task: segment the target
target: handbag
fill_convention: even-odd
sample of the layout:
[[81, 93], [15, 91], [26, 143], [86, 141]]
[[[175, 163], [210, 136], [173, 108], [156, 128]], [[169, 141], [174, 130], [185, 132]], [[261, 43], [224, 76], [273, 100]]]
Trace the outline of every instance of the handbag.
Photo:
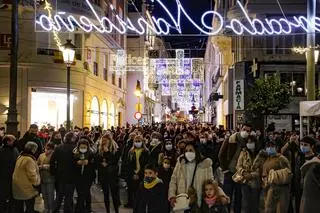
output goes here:
[[189, 198], [187, 194], [180, 194], [176, 196], [176, 202], [174, 208], [171, 210], [174, 212], [184, 211], [190, 209], [189, 204]]
[[43, 196], [42, 198], [42, 194], [38, 194], [35, 198], [34, 210], [37, 212], [43, 212], [45, 210]]

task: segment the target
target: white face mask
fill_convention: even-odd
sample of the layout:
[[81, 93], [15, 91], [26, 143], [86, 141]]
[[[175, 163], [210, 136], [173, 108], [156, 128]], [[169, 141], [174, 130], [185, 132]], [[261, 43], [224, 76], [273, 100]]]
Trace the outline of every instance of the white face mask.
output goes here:
[[251, 134], [251, 136], [256, 136], [256, 132], [252, 131]]
[[80, 148], [79, 151], [81, 153], [86, 153], [87, 152], [87, 148]]
[[249, 135], [247, 131], [241, 131], [240, 134], [241, 138], [245, 138], [244, 139], [248, 138]]
[[185, 155], [186, 159], [190, 162], [194, 160], [196, 156], [194, 152], [186, 152]]
[[166, 150], [171, 151], [172, 149], [172, 144], [169, 144], [165, 145]]
[[247, 143], [246, 145], [248, 149], [253, 150], [255, 149], [255, 143]]
[[142, 142], [135, 142], [134, 144], [136, 148], [141, 148], [142, 146]]
[[200, 143], [205, 144], [207, 142], [205, 138], [200, 138]]

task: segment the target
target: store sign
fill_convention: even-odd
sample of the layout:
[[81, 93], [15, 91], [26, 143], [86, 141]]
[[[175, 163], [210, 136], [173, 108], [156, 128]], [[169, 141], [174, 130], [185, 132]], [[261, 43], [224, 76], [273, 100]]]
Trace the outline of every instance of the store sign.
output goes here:
[[[171, 29], [175, 29], [178, 33], [182, 34], [183, 30], [181, 26], [181, 19], [187, 20], [189, 25], [191, 25], [201, 33], [207, 35], [216, 35], [229, 28], [234, 34], [241, 35], [245, 34], [258, 35], [269, 35], [290, 34], [295, 32], [299, 29], [307, 33], [309, 28], [314, 28], [316, 32], [320, 32], [320, 17], [315, 17], [313, 21], [304, 16], [294, 16], [290, 19], [284, 18], [266, 18], [264, 19], [250, 18], [248, 13], [240, 1], [236, 1], [245, 19], [240, 19], [234, 18], [227, 22], [222, 15], [215, 11], [205, 11], [200, 18], [201, 23], [194, 20], [185, 9], [179, 0], [176, 0], [177, 12], [175, 13], [169, 10], [161, 0], [151, 0], [159, 5], [163, 12], [170, 19], [158, 18], [150, 15], [149, 19], [141, 16], [135, 24], [127, 17], [123, 19], [117, 14], [115, 20], [111, 20], [107, 17], [98, 15], [98, 13], [94, 8], [90, 0], [85, 0], [84, 3], [86, 3], [94, 19], [91, 19], [83, 15], [81, 16], [69, 14], [63, 11], [57, 11], [54, 15], [39, 13], [35, 15], [36, 30], [62, 32], [74, 32], [81, 28], [84, 32], [113, 33], [125, 34], [128, 33], [135, 33], [141, 35], [151, 32], [156, 35], [166, 35], [170, 34]], [[212, 27], [211, 20], [213, 17], [216, 24]], [[114, 10], [113, 4], [109, 6]], [[177, 14], [176, 18], [173, 14]]]
[[234, 110], [244, 110], [244, 80], [235, 80], [234, 83], [233, 87], [234, 97]]

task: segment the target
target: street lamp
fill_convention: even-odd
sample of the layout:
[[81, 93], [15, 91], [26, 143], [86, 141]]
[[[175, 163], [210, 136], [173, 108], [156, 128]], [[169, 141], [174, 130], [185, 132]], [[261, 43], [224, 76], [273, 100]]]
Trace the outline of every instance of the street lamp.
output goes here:
[[70, 131], [71, 122], [70, 121], [70, 67], [73, 62], [74, 62], [75, 54], [75, 47], [71, 42], [71, 40], [67, 40], [67, 43], [62, 46], [63, 59], [65, 64], [67, 65], [67, 123], [66, 127], [67, 131]]

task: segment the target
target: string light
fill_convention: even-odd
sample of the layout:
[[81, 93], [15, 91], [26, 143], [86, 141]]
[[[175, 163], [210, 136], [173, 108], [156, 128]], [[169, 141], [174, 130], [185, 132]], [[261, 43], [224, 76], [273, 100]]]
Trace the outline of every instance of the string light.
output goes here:
[[[320, 32], [320, 17], [315, 17], [313, 21], [308, 19], [304, 16], [293, 16], [290, 21], [286, 18], [274, 19], [265, 18], [261, 20], [256, 18], [252, 19], [249, 17], [248, 13], [240, 1], [236, 1], [249, 25], [243, 23], [243, 20], [237, 19], [235, 18], [231, 19], [229, 24], [225, 23], [223, 18], [217, 11], [208, 11], [202, 14], [201, 19], [201, 25], [197, 24], [190, 16], [182, 5], [180, 0], [176, 0], [177, 8], [177, 17], [174, 17], [171, 12], [161, 0], [150, 0], [153, 2], [157, 2], [168, 16], [171, 23], [163, 18], [158, 18], [149, 15], [147, 20], [141, 16], [134, 25], [129, 17], [125, 22], [119, 15], [116, 15], [116, 20], [121, 27], [117, 27], [115, 23], [106, 17], [100, 17], [89, 0], [85, 0], [88, 6], [95, 18], [95, 21], [85, 16], [80, 16], [77, 18], [72, 15], [68, 15], [64, 12], [59, 12], [53, 16], [51, 14], [47, 15], [43, 14], [35, 21], [44, 31], [61, 31], [63, 25], [68, 32], [73, 32], [78, 28], [88, 33], [94, 31], [101, 33], [110, 33], [115, 32], [121, 34], [125, 34], [129, 31], [142, 35], [149, 31], [153, 32], [156, 35], [169, 35], [170, 31], [169, 29], [175, 29], [178, 33], [182, 34], [181, 21], [182, 16], [184, 16], [192, 26], [196, 28], [201, 33], [210, 36], [219, 34], [224, 28], [232, 30], [235, 34], [240, 35], [246, 34], [255, 35], [288, 35], [292, 33], [294, 28], [300, 29], [308, 33], [308, 26], [312, 25], [315, 29], [316, 32]], [[205, 23], [206, 17], [215, 17], [216, 21], [216, 26], [211, 26]]]
[[[52, 33], [53, 33], [53, 37], [59, 50], [62, 51], [62, 44], [57, 31], [53, 30]], [[52, 7], [50, 3], [49, 4], [48, 0], [45, 0], [45, 5], [44, 10], [46, 10], [47, 11], [49, 20], [52, 20]]]

